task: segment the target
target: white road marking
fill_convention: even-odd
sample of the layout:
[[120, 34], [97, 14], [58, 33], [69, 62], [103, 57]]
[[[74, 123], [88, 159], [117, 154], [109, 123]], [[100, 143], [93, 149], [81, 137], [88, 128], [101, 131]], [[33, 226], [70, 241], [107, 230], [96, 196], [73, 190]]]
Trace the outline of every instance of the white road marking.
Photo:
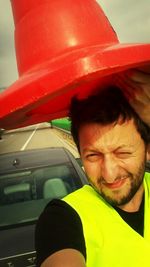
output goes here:
[[68, 142], [64, 140], [57, 135], [57, 137], [60, 141], [63, 145], [64, 143], [64, 147], [68, 148], [68, 149], [75, 157], [79, 157], [77, 148], [71, 144], [69, 143], [68, 145]]
[[25, 149], [33, 136], [35, 133], [39, 125], [37, 125], [37, 126], [30, 136], [29, 137], [21, 149], [21, 151], [25, 150]]

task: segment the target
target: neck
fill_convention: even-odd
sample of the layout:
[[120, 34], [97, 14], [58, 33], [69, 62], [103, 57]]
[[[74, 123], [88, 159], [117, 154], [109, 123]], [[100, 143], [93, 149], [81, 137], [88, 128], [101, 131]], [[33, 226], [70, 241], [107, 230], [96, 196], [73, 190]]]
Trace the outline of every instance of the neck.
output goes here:
[[127, 203], [123, 205], [117, 206], [121, 209], [128, 212], [135, 212], [139, 210], [142, 200], [144, 192], [144, 188], [143, 184], [142, 184], [139, 189], [131, 200]]

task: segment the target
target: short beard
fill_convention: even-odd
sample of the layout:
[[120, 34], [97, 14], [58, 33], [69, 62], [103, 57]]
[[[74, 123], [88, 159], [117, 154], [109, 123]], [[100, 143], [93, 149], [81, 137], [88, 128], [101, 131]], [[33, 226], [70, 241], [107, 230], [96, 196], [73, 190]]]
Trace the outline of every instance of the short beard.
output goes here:
[[[102, 196], [104, 200], [112, 206], [119, 206], [127, 204], [134, 196], [137, 192], [141, 186], [142, 185], [145, 172], [145, 161], [143, 161], [138, 170], [136, 174], [135, 175], [131, 174], [133, 173], [127, 172], [127, 176], [130, 180], [130, 192], [129, 190], [128, 194], [124, 195], [118, 199], [112, 198], [109, 196], [105, 194], [105, 192], [99, 190], [97, 186], [94, 185], [90, 178], [90, 182], [91, 184], [97, 192]], [[101, 181], [105, 179], [101, 177], [101, 178], [98, 179], [98, 181]]]

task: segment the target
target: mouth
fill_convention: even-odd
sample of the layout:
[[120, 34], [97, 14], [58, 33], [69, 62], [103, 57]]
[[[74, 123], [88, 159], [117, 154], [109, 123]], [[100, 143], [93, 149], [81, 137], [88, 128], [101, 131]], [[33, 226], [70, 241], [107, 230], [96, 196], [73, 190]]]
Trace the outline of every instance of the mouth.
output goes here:
[[110, 189], [115, 189], [119, 188], [125, 183], [127, 178], [122, 178], [124, 179], [120, 179], [112, 183], [105, 183], [104, 186]]

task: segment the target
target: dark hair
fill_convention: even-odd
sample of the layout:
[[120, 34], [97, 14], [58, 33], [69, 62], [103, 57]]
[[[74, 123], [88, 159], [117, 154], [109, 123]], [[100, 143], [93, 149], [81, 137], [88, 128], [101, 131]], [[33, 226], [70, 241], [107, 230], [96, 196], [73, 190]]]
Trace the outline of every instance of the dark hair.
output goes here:
[[124, 122], [129, 119], [133, 119], [136, 127], [142, 138], [147, 145], [150, 140], [150, 133], [149, 128], [139, 117], [132, 107], [131, 107], [123, 93], [120, 89], [115, 86], [113, 86], [100, 90], [98, 94], [90, 96], [88, 98], [80, 100], [73, 97], [70, 109], [71, 128], [71, 132], [75, 142], [79, 150], [79, 141], [78, 134], [80, 126], [84, 124], [91, 123], [99, 123], [105, 125], [113, 123], [117, 123], [118, 119], [121, 118], [123, 123]]

